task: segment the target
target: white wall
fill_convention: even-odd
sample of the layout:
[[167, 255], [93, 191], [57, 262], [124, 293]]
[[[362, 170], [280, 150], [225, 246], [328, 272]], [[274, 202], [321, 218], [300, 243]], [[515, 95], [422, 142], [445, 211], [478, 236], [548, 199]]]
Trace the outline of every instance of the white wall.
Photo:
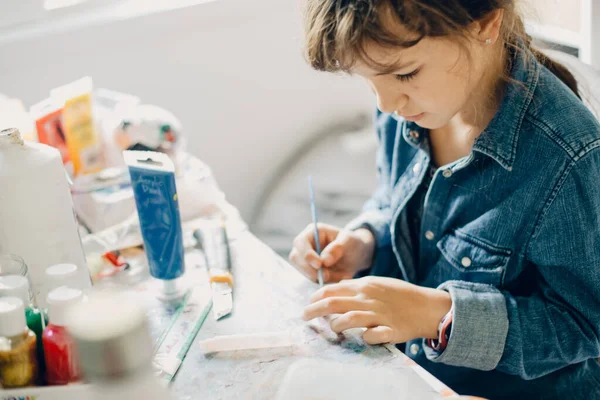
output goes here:
[[247, 217], [269, 177], [298, 144], [327, 127], [364, 112], [370, 112], [374, 103], [364, 84], [358, 80], [311, 71], [302, 57], [301, 19], [297, 2], [288, 0], [217, 0], [213, 2], [182, 9], [70, 32], [49, 34], [41, 38], [21, 40], [0, 46], [0, 92], [23, 99], [28, 106], [46, 96], [50, 88], [66, 83], [84, 75], [93, 76], [96, 86], [137, 94], [146, 102], [162, 106], [174, 112], [182, 121], [188, 137], [190, 151], [212, 166], [217, 178], [229, 199]]

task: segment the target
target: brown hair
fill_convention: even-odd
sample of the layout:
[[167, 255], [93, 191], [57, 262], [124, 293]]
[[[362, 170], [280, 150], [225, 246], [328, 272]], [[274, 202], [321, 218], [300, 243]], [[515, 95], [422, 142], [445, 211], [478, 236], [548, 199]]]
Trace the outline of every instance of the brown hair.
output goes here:
[[[506, 47], [519, 51], [523, 46], [529, 49], [536, 58], [579, 96], [576, 79], [564, 66], [552, 60], [531, 46], [531, 37], [526, 33], [522, 19], [516, 9], [516, 0], [323, 0], [306, 0], [305, 17], [306, 55], [313, 68], [325, 71], [349, 71], [357, 59], [378, 67], [385, 67], [378, 64], [365, 53], [364, 44], [370, 42], [389, 47], [397, 46], [407, 48], [415, 45], [425, 37], [433, 37], [448, 36], [465, 37], [466, 28], [472, 23], [484, 17], [494, 10], [503, 9], [504, 13], [501, 32], [501, 37]], [[411, 33], [404, 38], [392, 32], [383, 20], [386, 11]]]

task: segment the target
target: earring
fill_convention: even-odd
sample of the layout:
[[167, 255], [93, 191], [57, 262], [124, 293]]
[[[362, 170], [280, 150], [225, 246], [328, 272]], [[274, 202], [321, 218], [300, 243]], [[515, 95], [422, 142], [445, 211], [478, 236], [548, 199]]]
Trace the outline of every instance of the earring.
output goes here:
[[492, 39], [488, 38], [485, 42], [486, 45], [488, 45], [492, 44], [493, 40], [492, 42]]

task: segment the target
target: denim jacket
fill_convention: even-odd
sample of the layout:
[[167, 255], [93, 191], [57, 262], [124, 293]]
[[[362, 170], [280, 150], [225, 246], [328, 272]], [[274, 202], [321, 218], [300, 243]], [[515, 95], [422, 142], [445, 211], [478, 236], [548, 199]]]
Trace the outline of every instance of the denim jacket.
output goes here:
[[512, 61], [511, 76], [498, 112], [483, 133], [476, 139], [470, 155], [436, 169], [425, 198], [418, 251], [412, 251], [406, 205], [428, 171], [431, 163], [426, 129], [393, 115], [377, 113], [376, 123], [380, 143], [377, 156], [378, 188], [361, 216], [349, 224], [349, 228], [366, 227], [374, 233], [378, 249], [369, 274], [396, 277], [424, 286], [440, 288], [449, 292], [453, 302], [453, 324], [447, 348], [439, 354], [420, 340], [406, 343], [407, 354], [459, 393], [481, 395], [491, 398], [600, 398], [600, 300], [600, 125], [593, 115], [565, 85], [530, 54], [518, 52]]

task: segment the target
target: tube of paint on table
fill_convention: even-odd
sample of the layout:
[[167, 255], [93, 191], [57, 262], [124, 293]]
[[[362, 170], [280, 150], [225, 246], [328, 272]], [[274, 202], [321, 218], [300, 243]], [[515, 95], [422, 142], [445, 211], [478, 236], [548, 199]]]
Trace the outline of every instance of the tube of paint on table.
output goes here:
[[169, 300], [183, 296], [183, 289], [176, 279], [183, 275], [185, 270], [183, 238], [175, 178], [175, 167], [170, 158], [164, 153], [141, 151], [124, 151], [124, 158], [129, 170], [139, 218], [141, 232], [148, 261], [151, 276], [155, 278], [161, 282], [162, 291], [161, 295]]

